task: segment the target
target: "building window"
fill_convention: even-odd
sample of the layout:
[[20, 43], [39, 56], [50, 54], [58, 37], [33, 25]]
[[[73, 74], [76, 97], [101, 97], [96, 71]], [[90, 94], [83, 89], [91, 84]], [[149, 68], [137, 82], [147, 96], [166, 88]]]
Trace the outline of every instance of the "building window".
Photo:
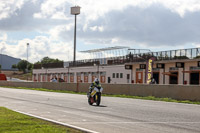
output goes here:
[[123, 78], [123, 73], [120, 73], [120, 78]]
[[119, 78], [119, 73], [116, 73], [116, 78]]
[[114, 72], [112, 77], [115, 78], [115, 74]]

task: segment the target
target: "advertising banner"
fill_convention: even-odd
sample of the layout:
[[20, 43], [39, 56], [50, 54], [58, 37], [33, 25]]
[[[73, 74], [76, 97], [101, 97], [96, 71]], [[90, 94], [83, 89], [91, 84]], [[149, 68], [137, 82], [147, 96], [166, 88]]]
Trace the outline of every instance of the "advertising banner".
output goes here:
[[146, 78], [146, 83], [149, 84], [151, 83], [151, 80], [153, 76], [153, 62], [155, 59], [156, 58], [152, 57], [147, 61], [146, 66], [146, 76], [145, 74]]

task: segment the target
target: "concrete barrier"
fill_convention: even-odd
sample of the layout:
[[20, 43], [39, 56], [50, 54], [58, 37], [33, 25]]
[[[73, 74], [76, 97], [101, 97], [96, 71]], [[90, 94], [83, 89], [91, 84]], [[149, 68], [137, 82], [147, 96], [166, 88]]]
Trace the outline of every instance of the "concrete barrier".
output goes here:
[[[104, 89], [103, 93], [106, 94], [124, 95], [141, 96], [153, 96], [163, 98], [171, 98], [179, 100], [183, 100], [200, 101], [200, 86], [190, 85], [156, 85], [136, 84], [101, 84]], [[0, 86], [8, 86], [19, 87], [38, 88], [43, 88], [55, 90], [63, 90], [72, 91], [83, 92], [87, 92], [90, 85], [90, 83], [62, 83], [42, 82], [16, 82], [0, 81]]]

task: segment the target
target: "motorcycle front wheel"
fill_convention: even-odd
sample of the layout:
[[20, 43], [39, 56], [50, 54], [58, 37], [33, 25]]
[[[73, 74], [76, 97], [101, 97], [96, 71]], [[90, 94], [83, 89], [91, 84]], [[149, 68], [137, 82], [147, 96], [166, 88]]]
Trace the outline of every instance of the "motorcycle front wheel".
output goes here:
[[99, 106], [100, 105], [101, 99], [101, 93], [97, 93], [96, 96], [97, 94], [96, 105]]

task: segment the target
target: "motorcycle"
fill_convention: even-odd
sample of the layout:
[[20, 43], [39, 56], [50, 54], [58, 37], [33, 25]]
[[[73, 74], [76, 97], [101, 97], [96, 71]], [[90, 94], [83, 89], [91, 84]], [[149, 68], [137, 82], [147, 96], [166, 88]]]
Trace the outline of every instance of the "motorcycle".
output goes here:
[[95, 87], [90, 94], [89, 92], [88, 95], [88, 101], [89, 105], [93, 105], [93, 103], [96, 103], [97, 106], [99, 106], [101, 101], [101, 94], [103, 90], [103, 88], [101, 87]]

